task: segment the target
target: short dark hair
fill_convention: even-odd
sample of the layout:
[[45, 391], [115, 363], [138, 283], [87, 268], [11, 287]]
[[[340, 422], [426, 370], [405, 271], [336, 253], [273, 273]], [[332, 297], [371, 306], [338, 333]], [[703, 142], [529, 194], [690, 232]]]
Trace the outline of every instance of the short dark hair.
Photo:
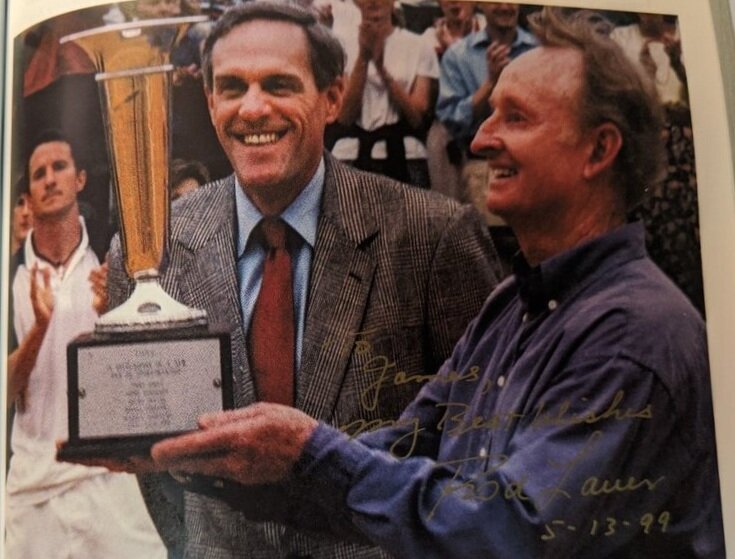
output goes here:
[[194, 160], [175, 159], [171, 161], [169, 182], [170, 188], [174, 188], [185, 179], [192, 178], [197, 181], [200, 186], [211, 181], [209, 172], [205, 165], [198, 161]]
[[31, 141], [26, 148], [25, 164], [23, 176], [21, 193], [28, 193], [30, 190], [30, 160], [35, 151], [40, 145], [48, 143], [57, 142], [65, 143], [69, 146], [72, 159], [78, 173], [85, 168], [76, 156], [76, 152], [74, 143], [68, 136], [58, 129], [46, 129], [39, 132]]
[[213, 77], [212, 60], [212, 51], [217, 41], [227, 35], [236, 27], [247, 22], [257, 20], [280, 21], [292, 23], [303, 29], [309, 46], [309, 54], [311, 69], [318, 90], [323, 91], [344, 73], [345, 61], [345, 54], [341, 44], [328, 28], [319, 22], [314, 12], [295, 3], [254, 0], [231, 8], [221, 16], [204, 42], [201, 62], [204, 84], [207, 89], [211, 90]]
[[18, 206], [20, 204], [22, 197], [28, 195], [28, 182], [24, 172], [16, 181], [13, 186], [12, 192], [12, 196], [13, 202], [12, 207]]
[[666, 160], [663, 136], [664, 125], [663, 110], [654, 83], [629, 60], [621, 48], [613, 40], [597, 31], [595, 27], [581, 18], [565, 18], [558, 9], [545, 8], [529, 17], [530, 27], [542, 46], [551, 47], [571, 48], [580, 52], [583, 58], [582, 93], [580, 112], [580, 125], [583, 130], [589, 130], [605, 122], [611, 122], [620, 130], [622, 137], [622, 146], [614, 165], [616, 182], [623, 191], [626, 207], [630, 209], [642, 200], [650, 189], [664, 178]]

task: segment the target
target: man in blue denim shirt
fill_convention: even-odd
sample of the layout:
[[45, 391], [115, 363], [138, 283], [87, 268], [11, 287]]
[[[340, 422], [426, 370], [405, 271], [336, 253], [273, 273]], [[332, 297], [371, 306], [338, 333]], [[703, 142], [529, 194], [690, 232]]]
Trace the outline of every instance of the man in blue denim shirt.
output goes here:
[[[438, 374], [418, 377], [397, 371], [379, 372], [360, 396], [370, 403], [389, 385], [426, 381], [424, 388], [398, 421], [355, 439], [288, 407], [266, 404], [201, 418], [201, 431], [159, 443], [152, 450], [155, 465], [239, 482], [241, 489], [220, 495], [254, 518], [276, 518], [308, 529], [327, 530], [343, 537], [366, 539], [402, 557], [472, 558], [567, 557], [724, 557], [724, 550], [704, 322], [689, 302], [646, 256], [640, 225], [624, 225], [625, 212], [661, 174], [661, 118], [652, 85], [636, 72], [612, 42], [547, 10], [534, 24], [542, 45], [507, 65], [491, 97], [494, 112], [479, 129], [471, 149], [486, 156], [491, 171], [487, 207], [504, 217], [516, 232], [522, 251], [514, 274], [496, 289]], [[280, 484], [283, 500], [258, 501], [259, 485]]]

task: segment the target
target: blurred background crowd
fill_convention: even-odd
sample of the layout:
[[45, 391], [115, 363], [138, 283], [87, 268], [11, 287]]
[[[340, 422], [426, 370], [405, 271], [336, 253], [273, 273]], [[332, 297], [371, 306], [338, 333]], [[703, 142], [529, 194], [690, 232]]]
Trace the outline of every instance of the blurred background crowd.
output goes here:
[[[337, 122], [327, 130], [326, 144], [334, 156], [357, 167], [379, 173], [474, 204], [485, 217], [493, 237], [507, 264], [516, 247], [510, 230], [484, 207], [487, 165], [468, 148], [478, 126], [493, 111], [489, 101], [495, 81], [509, 61], [537, 44], [525, 26], [529, 14], [541, 8], [537, 5], [445, 0], [305, 0], [341, 41], [347, 54], [345, 103]], [[39, 24], [17, 37], [15, 67], [23, 70], [15, 73], [13, 162], [14, 206], [11, 249], [14, 253], [33, 222], [23, 194], [25, 144], [45, 129], [60, 129], [75, 143], [82, 167], [87, 169], [88, 183], [80, 199], [89, 232], [103, 253], [116, 227], [115, 197], [111, 186], [102, 112], [92, 63], [76, 44], [58, 42], [64, 35], [104, 25], [144, 19], [206, 13], [211, 21], [193, 26], [171, 57], [176, 68], [171, 103], [171, 131], [170, 192], [173, 199], [232, 172], [211, 125], [201, 79], [199, 48], [213, 21], [235, 1], [201, 2], [194, 0], [137, 0], [71, 12]], [[655, 83], [667, 118], [661, 137], [667, 148], [669, 166], [665, 179], [649, 188], [648, 196], [629, 218], [644, 220], [651, 256], [704, 314], [701, 272], [696, 178], [684, 56], [675, 16], [569, 9], [594, 24], [599, 32], [611, 36]]]

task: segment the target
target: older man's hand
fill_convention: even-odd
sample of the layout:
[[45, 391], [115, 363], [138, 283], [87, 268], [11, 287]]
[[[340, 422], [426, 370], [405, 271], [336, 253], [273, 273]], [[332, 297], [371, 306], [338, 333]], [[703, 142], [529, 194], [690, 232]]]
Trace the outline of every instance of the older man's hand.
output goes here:
[[316, 420], [293, 408], [277, 404], [259, 403], [246, 408], [202, 416], [199, 421], [200, 427], [199, 431], [164, 440], [153, 446], [151, 454], [157, 467], [185, 473], [195, 473], [227, 479], [244, 484], [261, 484], [281, 481], [288, 476], [299, 457], [306, 442], [318, 424]]

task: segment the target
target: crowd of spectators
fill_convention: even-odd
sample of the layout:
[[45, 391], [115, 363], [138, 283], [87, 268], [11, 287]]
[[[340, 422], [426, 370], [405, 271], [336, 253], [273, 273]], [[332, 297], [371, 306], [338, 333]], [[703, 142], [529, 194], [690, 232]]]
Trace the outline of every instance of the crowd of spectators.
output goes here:
[[[344, 107], [336, 123], [326, 130], [326, 145], [336, 157], [355, 166], [438, 192], [474, 205], [483, 214], [500, 248], [510, 258], [516, 247], [505, 224], [486, 210], [487, 166], [469, 151], [469, 143], [481, 121], [493, 111], [489, 100], [495, 83], [507, 62], [535, 46], [536, 40], [526, 27], [527, 16], [539, 6], [492, 2], [394, 2], [390, 0], [301, 0], [314, 8], [343, 44], [347, 54]], [[668, 120], [663, 136], [670, 159], [666, 179], [649, 187], [649, 195], [630, 216], [647, 224], [648, 246], [653, 258], [703, 312], [696, 175], [683, 54], [675, 17], [607, 11], [578, 10], [578, 16], [591, 19], [625, 51], [656, 84]], [[89, 187], [79, 200], [103, 216], [114, 215], [102, 116], [90, 64], [74, 44], [58, 45], [59, 36], [100, 25], [142, 19], [207, 13], [214, 21], [231, 2], [201, 2], [194, 0], [139, 0], [79, 11], [47, 21], [22, 36], [25, 67], [19, 111], [20, 129], [35, 130], [49, 127], [63, 130], [85, 150], [80, 155], [89, 172]], [[194, 26], [172, 57], [177, 69], [172, 96], [172, 159], [200, 162], [211, 179], [223, 178], [232, 171], [210, 123], [200, 72], [198, 44], [205, 37], [209, 24]], [[108, 217], [108, 228], [113, 227], [114, 218]], [[109, 230], [98, 233], [109, 239]]]
[[[376, 60], [353, 55], [347, 60], [352, 84], [358, 69], [362, 82], [362, 102], [359, 113], [352, 106], [351, 133], [340, 130], [341, 135], [351, 138], [350, 150], [342, 151], [344, 139], [336, 143], [335, 155], [343, 159], [473, 204], [484, 215], [500, 249], [510, 256], [516, 248], [506, 226], [486, 210], [487, 164], [470, 152], [468, 145], [479, 125], [492, 112], [490, 97], [495, 83], [507, 62], [534, 47], [537, 42], [524, 23], [537, 6], [494, 2], [462, 2], [442, 0], [437, 3], [393, 3], [389, 0], [355, 0], [363, 21], [352, 10], [331, 8], [331, 25], [347, 45], [360, 43], [370, 11], [392, 9], [392, 21], [406, 29], [386, 29], [389, 38], [371, 36], [367, 43], [380, 51]], [[648, 248], [654, 260], [682, 289], [700, 311], [704, 312], [700, 257], [696, 175], [684, 61], [676, 18], [662, 15], [578, 10], [576, 15], [592, 21], [600, 33], [609, 35], [655, 84], [666, 116], [666, 129], [662, 132], [669, 160], [666, 178], [648, 187], [648, 196], [631, 212], [630, 220], [641, 220], [646, 224]], [[438, 79], [426, 51], [431, 46], [440, 65]], [[397, 87], [393, 73], [384, 69], [400, 67], [404, 71]], [[401, 35], [406, 46], [399, 51], [389, 49]], [[420, 163], [428, 174], [405, 171]], [[419, 34], [426, 44], [420, 48], [413, 34]], [[426, 95], [437, 103], [426, 108]], [[352, 5], [334, 0], [331, 5]], [[374, 101], [382, 95], [382, 107]], [[407, 96], [415, 105], [405, 103]]]

